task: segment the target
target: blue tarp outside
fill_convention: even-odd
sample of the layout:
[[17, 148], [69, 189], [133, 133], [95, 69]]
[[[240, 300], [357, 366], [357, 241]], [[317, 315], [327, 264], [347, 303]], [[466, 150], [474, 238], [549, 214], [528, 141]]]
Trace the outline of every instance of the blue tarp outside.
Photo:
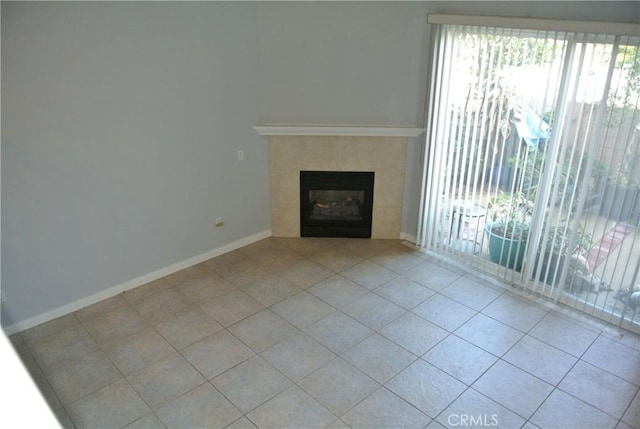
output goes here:
[[531, 148], [537, 148], [540, 143], [545, 143], [550, 138], [551, 130], [548, 124], [538, 115], [531, 110], [526, 108], [515, 114], [515, 127], [519, 137]]

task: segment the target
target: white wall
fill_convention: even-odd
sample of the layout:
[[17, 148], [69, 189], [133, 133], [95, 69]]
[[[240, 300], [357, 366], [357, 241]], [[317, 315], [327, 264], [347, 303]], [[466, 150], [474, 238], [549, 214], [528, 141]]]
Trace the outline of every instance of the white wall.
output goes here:
[[[440, 12], [596, 20], [640, 21], [638, 2], [369, 2], [273, 3], [231, 2], [173, 3], [22, 2], [2, 4], [2, 285], [8, 300], [2, 311], [3, 326], [15, 324], [162, 268], [269, 228], [266, 141], [250, 128], [259, 122], [421, 126], [424, 114], [428, 50], [427, 12]], [[408, 146], [403, 231], [415, 235], [420, 175], [420, 140], [413, 140]], [[213, 218], [224, 217], [225, 228], [213, 229]], [[239, 164], [236, 151], [246, 150], [246, 160]]]
[[[7, 300], [2, 312], [2, 325], [8, 326], [207, 251], [269, 228], [266, 145], [250, 126], [259, 121], [260, 111], [258, 20], [260, 8], [248, 3], [102, 3], [86, 2], [40, 3], [2, 3], [2, 284]], [[213, 227], [215, 217], [223, 217], [226, 225], [218, 230]], [[237, 150], [245, 150], [245, 161], [238, 163]]]

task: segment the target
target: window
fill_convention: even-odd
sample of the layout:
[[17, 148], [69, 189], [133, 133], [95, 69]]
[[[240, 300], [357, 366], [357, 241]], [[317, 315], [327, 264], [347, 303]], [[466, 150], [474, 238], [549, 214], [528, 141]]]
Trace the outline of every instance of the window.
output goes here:
[[[417, 243], [435, 253], [451, 257], [532, 291], [569, 304], [609, 320], [637, 324], [635, 308], [626, 288], [640, 283], [640, 51], [637, 25], [501, 19], [436, 15], [429, 20], [436, 25], [428, 113], [423, 190]], [[584, 33], [583, 29], [601, 28], [600, 33]]]

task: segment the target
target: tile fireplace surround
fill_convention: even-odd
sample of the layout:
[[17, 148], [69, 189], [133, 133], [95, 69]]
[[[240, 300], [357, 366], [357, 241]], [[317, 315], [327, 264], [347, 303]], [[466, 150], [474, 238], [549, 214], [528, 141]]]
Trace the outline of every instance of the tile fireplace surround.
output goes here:
[[336, 171], [375, 171], [373, 207], [372, 239], [399, 239], [402, 215], [407, 137], [372, 136], [270, 135], [268, 140], [269, 148], [269, 161], [271, 220], [271, 230], [274, 237], [300, 237], [299, 172], [303, 170]]

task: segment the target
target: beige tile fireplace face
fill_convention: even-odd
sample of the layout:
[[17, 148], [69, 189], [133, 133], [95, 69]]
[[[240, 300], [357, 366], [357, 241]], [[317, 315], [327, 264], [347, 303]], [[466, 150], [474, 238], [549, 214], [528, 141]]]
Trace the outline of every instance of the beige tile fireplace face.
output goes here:
[[269, 136], [269, 159], [271, 218], [271, 230], [274, 237], [300, 237], [299, 174], [300, 170], [343, 171], [375, 171], [372, 238], [383, 239], [400, 239], [407, 139], [402, 137], [304, 136]]

